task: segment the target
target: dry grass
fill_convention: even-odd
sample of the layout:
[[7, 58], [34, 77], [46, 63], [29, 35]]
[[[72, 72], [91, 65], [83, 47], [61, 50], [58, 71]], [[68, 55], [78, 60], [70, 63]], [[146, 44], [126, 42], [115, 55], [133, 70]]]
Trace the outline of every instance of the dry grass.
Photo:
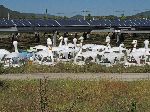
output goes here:
[[0, 86], [0, 110], [3, 112], [42, 112], [40, 111], [46, 112], [50, 111], [51, 112], [103, 112], [149, 112], [150, 110], [150, 81], [126, 82], [104, 81], [95, 81], [63, 80], [54, 80], [50, 81], [44, 80], [41, 81], [37, 80], [31, 80], [29, 81], [1, 81]]

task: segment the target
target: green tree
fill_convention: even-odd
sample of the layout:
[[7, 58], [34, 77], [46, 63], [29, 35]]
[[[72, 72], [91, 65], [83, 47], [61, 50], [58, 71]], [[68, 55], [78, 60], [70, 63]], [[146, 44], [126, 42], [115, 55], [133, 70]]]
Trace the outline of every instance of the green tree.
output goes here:
[[122, 13], [120, 19], [123, 20], [127, 19], [125, 18], [127, 17], [123, 14]]
[[88, 13], [87, 20], [91, 20], [92, 18], [91, 14], [89, 14]]
[[32, 19], [36, 19], [36, 15], [32, 15], [31, 17]]
[[66, 16], [64, 16], [63, 19], [68, 19], [68, 17]]

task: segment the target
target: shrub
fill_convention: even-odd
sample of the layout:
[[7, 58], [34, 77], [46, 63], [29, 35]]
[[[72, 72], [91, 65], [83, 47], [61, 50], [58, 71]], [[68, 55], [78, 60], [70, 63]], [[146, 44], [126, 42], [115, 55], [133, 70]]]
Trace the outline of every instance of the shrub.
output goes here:
[[13, 74], [20, 73], [150, 73], [150, 67], [149, 65], [141, 66], [133, 66], [125, 68], [124, 66], [120, 64], [109, 67], [107, 67], [93, 63], [90, 63], [82, 66], [76, 65], [72, 63], [68, 62], [69, 63], [59, 63], [53, 66], [39, 65], [29, 65], [27, 64], [23, 66], [14, 68], [12, 67], [4, 69], [3, 69], [1, 65], [0, 68], [0, 74], [6, 74], [13, 73], [11, 74], [15, 73]]
[[4, 81], [0, 80], [0, 91], [2, 91], [8, 89], [9, 86], [8, 83], [7, 83]]

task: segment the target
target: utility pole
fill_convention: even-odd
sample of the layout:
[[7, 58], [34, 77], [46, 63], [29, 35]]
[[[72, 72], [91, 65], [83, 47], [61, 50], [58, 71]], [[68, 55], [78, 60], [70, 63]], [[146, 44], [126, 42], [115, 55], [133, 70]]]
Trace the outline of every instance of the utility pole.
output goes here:
[[86, 20], [86, 13], [91, 12], [87, 10], [84, 10], [80, 12], [83, 12], [84, 20]]
[[53, 47], [56, 47], [56, 42], [57, 38], [56, 40], [57, 36], [57, 31], [53, 31]]
[[8, 19], [7, 17], [8, 21], [10, 19], [10, 15], [8, 11]]
[[48, 13], [47, 15], [48, 11], [46, 8], [45, 18], [48, 19]]

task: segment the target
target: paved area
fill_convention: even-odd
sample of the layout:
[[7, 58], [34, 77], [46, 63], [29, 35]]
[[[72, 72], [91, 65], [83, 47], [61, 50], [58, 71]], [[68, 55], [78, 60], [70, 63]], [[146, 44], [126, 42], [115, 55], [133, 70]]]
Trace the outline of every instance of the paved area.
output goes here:
[[145, 80], [149, 80], [150, 78], [150, 73], [121, 73], [123, 74], [115, 73], [38, 73], [34, 74], [6, 74], [0, 75], [0, 79], [4, 80], [8, 79], [6, 80], [23, 80], [42, 79], [47, 78], [49, 80], [59, 79], [63, 79], [80, 80], [103, 80], [101, 79], [106, 80], [111, 80], [128, 81]]

